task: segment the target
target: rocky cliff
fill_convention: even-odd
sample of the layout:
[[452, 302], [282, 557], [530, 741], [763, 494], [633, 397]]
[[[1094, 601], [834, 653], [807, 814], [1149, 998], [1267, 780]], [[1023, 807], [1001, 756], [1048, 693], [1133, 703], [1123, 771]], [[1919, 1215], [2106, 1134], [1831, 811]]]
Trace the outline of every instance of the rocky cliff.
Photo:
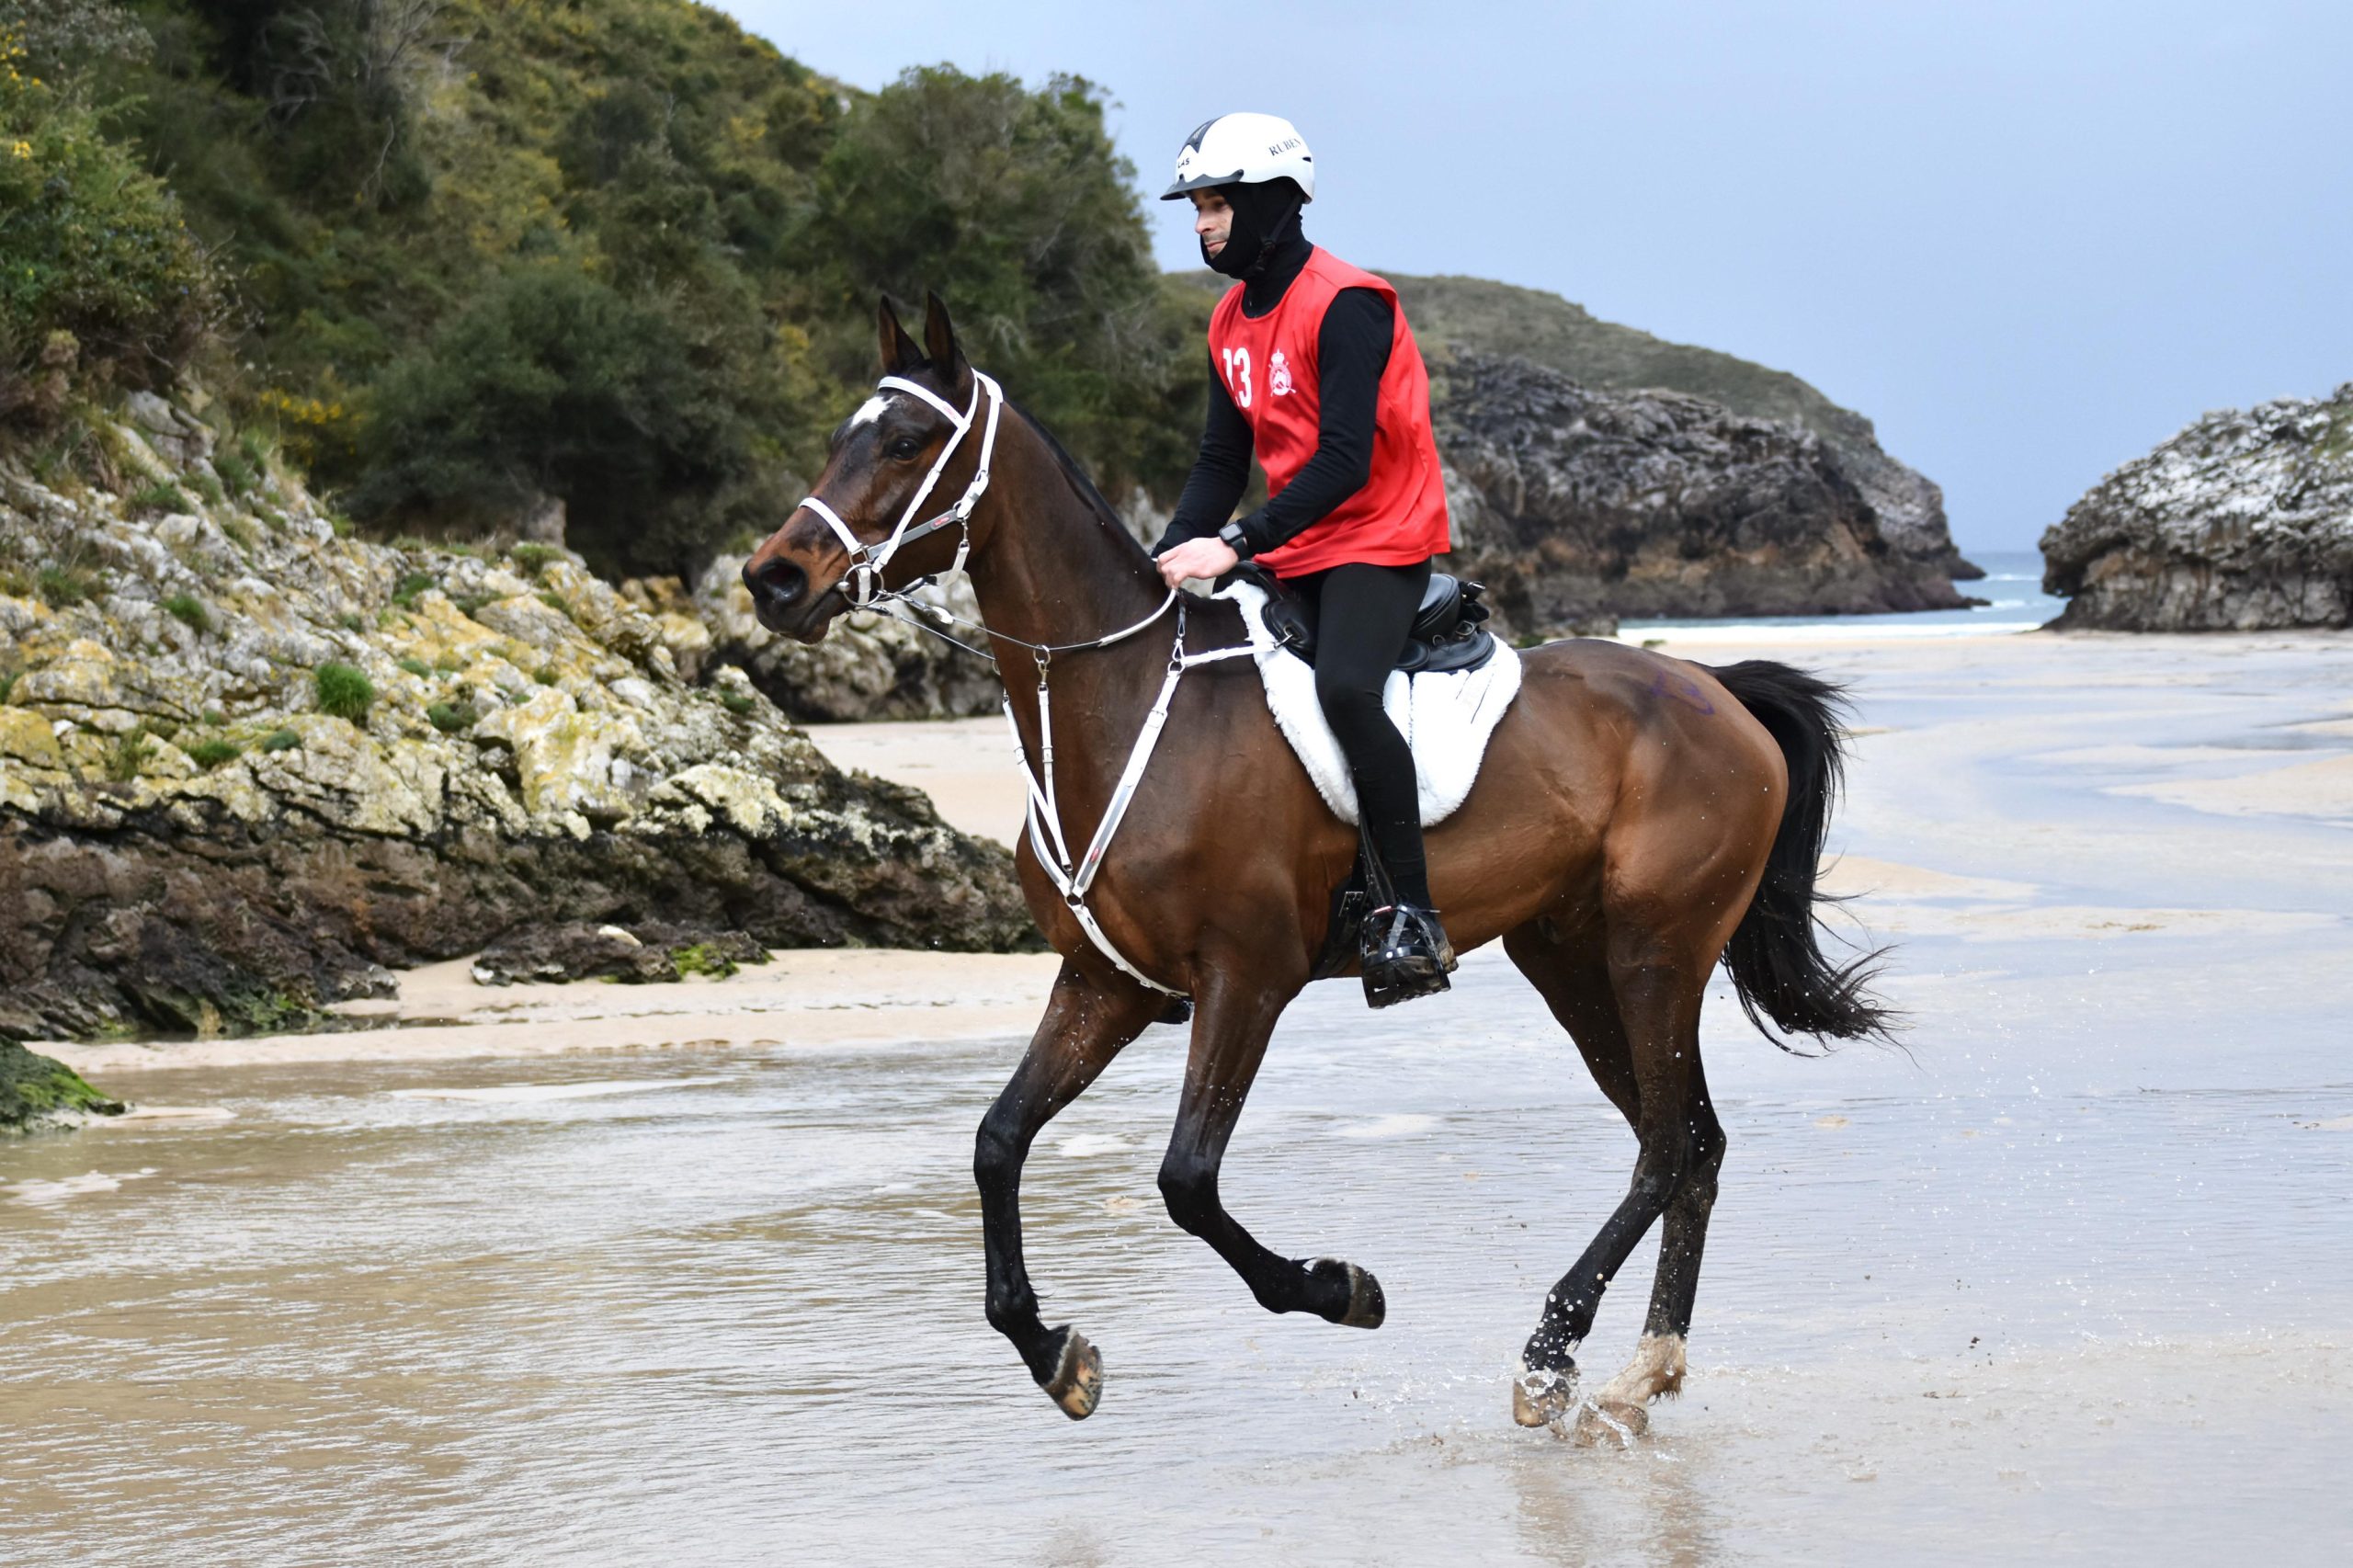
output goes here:
[[918, 793], [835, 770], [735, 667], [712, 663], [708, 628], [667, 608], [633, 603], [560, 550], [525, 545], [502, 557], [346, 539], [291, 476], [256, 449], [216, 451], [210, 426], [143, 394], [125, 423], [101, 422], [100, 483], [81, 483], [22, 457], [0, 458], [0, 1028], [26, 1038], [130, 1029], [256, 1030], [308, 1020], [324, 1003], [391, 986], [388, 968], [460, 954], [523, 923], [590, 920], [743, 930], [768, 946], [874, 944], [994, 949], [1034, 940], [1005, 851], [948, 829]]
[[1943, 571], [1893, 548], [1881, 529], [1880, 514], [1822, 439], [1798, 425], [1735, 414], [1712, 401], [1669, 392], [1601, 392], [1527, 361], [1458, 349], [1433, 362], [1440, 449], [1452, 472], [1453, 569], [1486, 583], [1503, 618], [1515, 633], [1553, 636], [1604, 617], [1842, 613], [1953, 608], [1964, 603]]
[[2059, 628], [2176, 631], [2353, 626], [2353, 381], [2322, 400], [2282, 399], [2245, 411], [2210, 413], [2151, 452], [2106, 476], [2042, 536], [2046, 592], [2069, 597]]
[[1801, 378], [1715, 350], [1669, 342], [1640, 330], [1595, 318], [1584, 308], [1551, 293], [1479, 278], [1390, 275], [1426, 352], [1454, 348], [1527, 358], [1591, 388], [1618, 392], [1665, 390], [1705, 399], [1735, 414], [1797, 426], [1819, 437], [1830, 463], [1841, 471], [1872, 509], [1890, 559], [1915, 564], [1924, 576], [1974, 578], [1984, 574], [1961, 557], [1950, 538], [1939, 486], [1884, 452], [1870, 418], [1836, 403]]

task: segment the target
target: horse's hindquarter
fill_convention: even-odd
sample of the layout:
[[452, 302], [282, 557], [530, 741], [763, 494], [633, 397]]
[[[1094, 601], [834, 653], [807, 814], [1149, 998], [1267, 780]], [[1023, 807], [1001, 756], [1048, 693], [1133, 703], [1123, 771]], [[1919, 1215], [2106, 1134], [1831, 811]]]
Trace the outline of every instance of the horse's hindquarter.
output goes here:
[[1479, 944], [1541, 914], [1578, 926], [1607, 912], [1699, 926], [1718, 948], [1747, 904], [1779, 822], [1786, 782], [1780, 751], [1768, 732], [1701, 667], [1602, 640], [1575, 640], [1525, 652], [1521, 691], [1494, 735], [1473, 788], [1461, 808], [1428, 834], [1433, 890], [1460, 948]]

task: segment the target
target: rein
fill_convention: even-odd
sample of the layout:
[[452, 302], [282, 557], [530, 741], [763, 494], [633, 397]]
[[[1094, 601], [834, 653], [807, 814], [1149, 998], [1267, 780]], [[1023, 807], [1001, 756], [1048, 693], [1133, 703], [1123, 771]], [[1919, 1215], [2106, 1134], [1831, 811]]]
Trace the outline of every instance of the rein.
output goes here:
[[[1151, 613], [1131, 625], [1093, 640], [1063, 643], [1035, 642], [1005, 634], [910, 596], [933, 579], [920, 576], [896, 590], [884, 587], [881, 574], [899, 549], [952, 525], [961, 534], [949, 573], [963, 572], [972, 546], [969, 516], [987, 490], [1004, 398], [995, 380], [975, 369], [972, 402], [961, 412], [928, 389], [900, 376], [884, 376], [876, 391], [904, 391], [923, 400], [948, 419], [955, 430], [879, 550], [870, 550], [831, 506], [813, 494], [800, 502], [825, 521], [847, 549], [850, 562], [844, 598], [854, 610], [881, 612], [981, 657], [994, 656], [898, 608], [902, 604], [1032, 652], [1037, 665], [1041, 767], [1033, 769], [1007, 695], [1004, 705], [1026, 791], [1026, 829], [1040, 864], [1091, 943], [1122, 972], [1140, 984], [1172, 997], [1185, 994], [1145, 975], [1123, 956], [1085, 903], [1166, 722], [1176, 687], [1188, 668], [1256, 652], [1248, 643], [1190, 654], [1185, 651], [1186, 612], [1175, 587]], [[1174, 606], [1176, 612], [1176, 634], [1165, 677], [1086, 850], [1074, 861], [1062, 824], [1056, 793], [1049, 679], [1052, 655], [1108, 648], [1157, 622]], [[912, 521], [977, 419], [983, 395], [988, 404], [974, 477], [953, 506], [919, 525]]]

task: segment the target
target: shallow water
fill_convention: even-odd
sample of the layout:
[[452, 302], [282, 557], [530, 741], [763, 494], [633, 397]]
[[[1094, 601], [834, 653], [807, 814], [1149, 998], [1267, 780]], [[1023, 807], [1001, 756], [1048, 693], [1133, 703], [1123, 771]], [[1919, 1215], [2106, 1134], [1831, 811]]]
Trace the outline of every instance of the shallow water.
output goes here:
[[[1042, 1136], [1026, 1183], [1030, 1261], [1051, 1318], [1081, 1324], [1107, 1358], [1103, 1408], [1077, 1426], [1051, 1411], [983, 1321], [970, 1133], [1020, 1042], [612, 1052], [524, 1060], [150, 1072], [122, 1085], [141, 1100], [229, 1111], [230, 1119], [145, 1119], [0, 1148], [0, 1557], [11, 1562], [1016, 1562], [2188, 1560], [2337, 1561], [2353, 1524], [2353, 1135], [2352, 833], [2323, 816], [2215, 816], [2117, 790], [2213, 773], [2353, 707], [2353, 644], [2181, 641], [2061, 644], [1955, 663], [1927, 651], [1874, 653], [1844, 847], [1891, 868], [1856, 910], [1902, 948], [1888, 990], [1914, 1017], [1909, 1054], [1857, 1047], [1812, 1062], [1773, 1051], [1718, 997], [1703, 1035], [1732, 1152], [1708, 1249], [1688, 1389], [1631, 1446], [1583, 1449], [1509, 1425], [1505, 1375], [1542, 1296], [1624, 1187], [1633, 1142], [1523, 983], [1492, 950], [1471, 956], [1449, 998], [1369, 1016], [1346, 984], [1315, 987], [1280, 1030], [1225, 1169], [1226, 1201], [1273, 1246], [1350, 1257], [1381, 1274], [1391, 1317], [1375, 1335], [1263, 1314], [1210, 1252], [1166, 1224], [1153, 1185], [1185, 1045], [1155, 1028]], [[1584, 1360], [1604, 1376], [1631, 1349], [1648, 1290], [1649, 1247], [1616, 1285]], [[1975, 881], [1903, 882], [1904, 866]]]

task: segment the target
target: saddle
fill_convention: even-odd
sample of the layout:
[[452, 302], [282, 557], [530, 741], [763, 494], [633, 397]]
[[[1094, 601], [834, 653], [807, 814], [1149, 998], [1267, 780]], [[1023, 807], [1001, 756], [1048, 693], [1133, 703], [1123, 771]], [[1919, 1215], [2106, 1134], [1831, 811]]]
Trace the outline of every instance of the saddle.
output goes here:
[[[1493, 633], [1480, 626], [1492, 613], [1481, 600], [1483, 585], [1434, 572], [1410, 625], [1407, 639], [1392, 667], [1404, 675], [1466, 672], [1482, 668], [1494, 655], [1496, 645]], [[1278, 577], [1252, 562], [1244, 562], [1228, 575], [1258, 586], [1267, 596], [1260, 618], [1275, 642], [1312, 665], [1317, 639], [1315, 607], [1282, 584]]]

